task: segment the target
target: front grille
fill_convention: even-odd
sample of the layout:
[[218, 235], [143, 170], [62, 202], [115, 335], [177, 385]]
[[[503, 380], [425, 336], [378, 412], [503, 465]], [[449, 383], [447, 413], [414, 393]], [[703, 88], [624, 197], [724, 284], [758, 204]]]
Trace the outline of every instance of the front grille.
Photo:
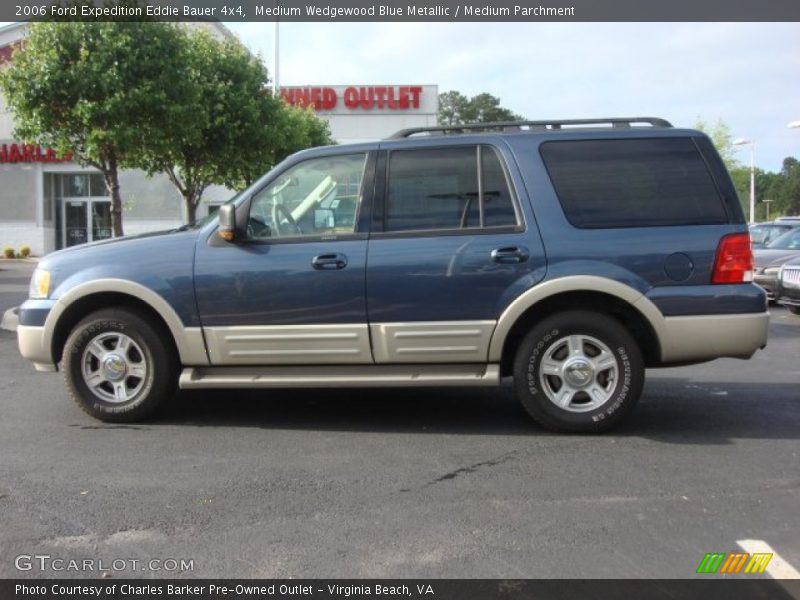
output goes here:
[[782, 282], [784, 286], [789, 287], [800, 287], [800, 268], [786, 268], [785, 266], [782, 277]]

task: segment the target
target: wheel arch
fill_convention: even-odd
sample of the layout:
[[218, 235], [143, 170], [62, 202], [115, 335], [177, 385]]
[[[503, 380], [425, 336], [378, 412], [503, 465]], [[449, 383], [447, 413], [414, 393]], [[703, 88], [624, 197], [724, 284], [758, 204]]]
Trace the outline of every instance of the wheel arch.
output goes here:
[[107, 279], [92, 281], [72, 289], [60, 298], [49, 314], [44, 326], [45, 346], [50, 348], [54, 364], [60, 362], [67, 337], [78, 322], [90, 313], [103, 308], [118, 307], [131, 307], [147, 315], [168, 334], [169, 341], [174, 347], [184, 365], [207, 365], [208, 361], [201, 328], [186, 328], [171, 306], [160, 295], [140, 284], [124, 280]]
[[503, 313], [498, 320], [489, 348], [489, 362], [501, 362], [501, 376], [510, 375], [516, 350], [526, 333], [538, 322], [555, 313], [572, 309], [594, 310], [609, 315], [629, 330], [639, 344], [646, 366], [655, 365], [660, 362], [662, 354], [661, 344], [663, 324], [663, 317], [657, 307], [639, 291], [616, 281], [594, 276], [576, 276], [549, 281], [532, 288], [517, 298]]

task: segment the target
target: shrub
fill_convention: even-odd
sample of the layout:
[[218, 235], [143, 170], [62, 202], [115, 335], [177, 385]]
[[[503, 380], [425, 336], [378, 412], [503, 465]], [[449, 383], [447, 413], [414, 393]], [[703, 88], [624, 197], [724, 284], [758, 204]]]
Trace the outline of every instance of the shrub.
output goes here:
[[15, 254], [14, 249], [11, 247], [5, 247], [3, 251], [3, 254], [5, 258], [9, 259], [14, 258]]
[[22, 258], [26, 258], [30, 256], [31, 250], [29, 246], [25, 245], [20, 248], [19, 252], [19, 256]]

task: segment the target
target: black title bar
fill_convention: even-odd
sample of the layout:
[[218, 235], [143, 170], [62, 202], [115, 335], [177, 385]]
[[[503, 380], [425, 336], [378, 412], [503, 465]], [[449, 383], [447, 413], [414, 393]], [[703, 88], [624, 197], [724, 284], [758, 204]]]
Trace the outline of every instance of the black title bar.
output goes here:
[[452, 0], [418, 0], [414, 1], [380, 0], [228, 0], [149, 0], [146, 6], [135, 9], [104, 0], [93, 0], [84, 6], [61, 7], [49, 0], [4, 0], [0, 5], [0, 21], [20, 21], [58, 18], [68, 20], [134, 20], [148, 18], [165, 21], [188, 21], [209, 20], [226, 22], [290, 21], [303, 22], [369, 21], [396, 22], [693, 22], [733, 21], [746, 22], [800, 21], [800, 2], [796, 0], [631, 0], [485, 0], [472, 3]]
[[159, 580], [70, 579], [58, 580], [0, 580], [0, 597], [4, 600], [83, 600], [90, 598], [105, 600], [295, 600], [303, 599], [332, 600], [423, 600], [520, 600], [525, 599], [548, 600], [574, 600], [585, 598], [596, 600], [630, 600], [634, 598], [645, 598], [649, 600], [675, 600], [701, 598], [705, 600], [734, 600], [760, 598], [775, 600], [800, 599], [800, 581], [775, 581], [767, 578], [730, 580], [713, 577], [684, 580], [431, 580], [426, 579], [372, 580], [253, 580], [193, 580], [189, 579]]

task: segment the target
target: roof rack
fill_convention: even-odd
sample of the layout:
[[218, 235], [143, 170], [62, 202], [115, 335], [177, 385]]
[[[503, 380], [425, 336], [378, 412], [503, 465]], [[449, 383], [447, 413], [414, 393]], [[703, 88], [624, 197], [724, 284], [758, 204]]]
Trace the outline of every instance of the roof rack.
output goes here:
[[486, 131], [535, 131], [558, 130], [564, 127], [597, 126], [610, 126], [614, 128], [630, 128], [635, 124], [649, 125], [654, 128], [672, 128], [671, 123], [664, 119], [652, 117], [634, 117], [630, 118], [609, 118], [554, 120], [494, 122], [411, 128], [400, 130], [387, 139], [401, 139], [424, 133], [431, 135], [438, 134], [444, 135]]

